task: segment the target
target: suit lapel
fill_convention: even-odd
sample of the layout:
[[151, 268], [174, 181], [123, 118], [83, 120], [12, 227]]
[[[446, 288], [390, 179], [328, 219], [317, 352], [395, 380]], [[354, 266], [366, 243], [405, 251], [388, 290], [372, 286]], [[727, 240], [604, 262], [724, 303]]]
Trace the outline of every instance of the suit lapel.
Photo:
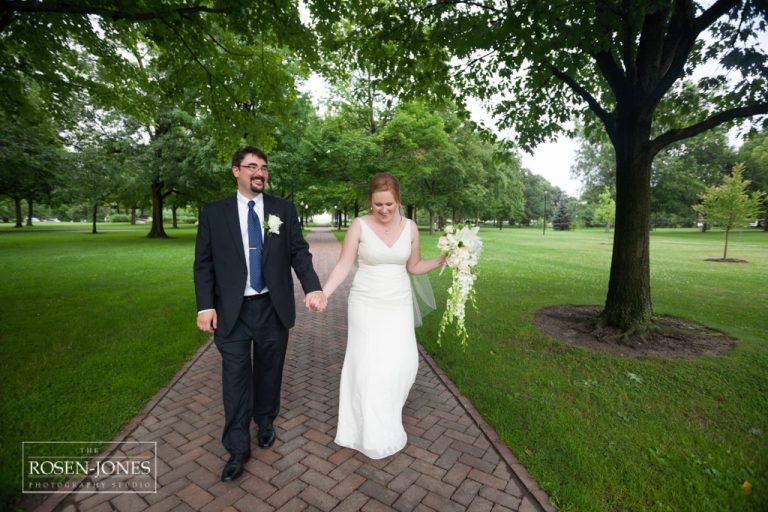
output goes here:
[[239, 255], [242, 264], [247, 267], [243, 247], [243, 241], [240, 223], [237, 199], [236, 195], [228, 199], [225, 208], [226, 223], [229, 228], [230, 234], [235, 245], [239, 250], [236, 251]]

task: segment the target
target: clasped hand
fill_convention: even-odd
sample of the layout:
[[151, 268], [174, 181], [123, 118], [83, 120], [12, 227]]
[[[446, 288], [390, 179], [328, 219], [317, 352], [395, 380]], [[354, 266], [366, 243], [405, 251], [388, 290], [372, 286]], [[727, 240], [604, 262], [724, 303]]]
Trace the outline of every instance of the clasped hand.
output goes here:
[[312, 310], [319, 312], [324, 311], [327, 305], [327, 299], [325, 295], [322, 291], [316, 291], [306, 294], [304, 302], [307, 309]]

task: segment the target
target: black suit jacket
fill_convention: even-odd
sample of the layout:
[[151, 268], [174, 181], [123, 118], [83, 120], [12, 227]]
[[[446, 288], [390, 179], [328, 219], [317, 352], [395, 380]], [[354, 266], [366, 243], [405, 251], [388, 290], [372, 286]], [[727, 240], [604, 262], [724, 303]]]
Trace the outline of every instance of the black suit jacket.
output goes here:
[[[215, 308], [218, 320], [217, 335], [226, 337], [235, 325], [241, 308], [247, 277], [247, 269], [240, 226], [236, 195], [204, 206], [200, 216], [195, 248], [194, 279], [198, 311]], [[295, 304], [291, 267], [295, 271], [305, 293], [321, 290], [321, 285], [312, 265], [312, 257], [307, 243], [303, 237], [294, 205], [285, 200], [264, 194], [264, 223], [270, 215], [276, 215], [283, 221], [278, 234], [265, 232], [262, 260], [263, 275], [270, 294], [270, 298], [280, 320], [288, 328], [294, 327], [295, 319]]]

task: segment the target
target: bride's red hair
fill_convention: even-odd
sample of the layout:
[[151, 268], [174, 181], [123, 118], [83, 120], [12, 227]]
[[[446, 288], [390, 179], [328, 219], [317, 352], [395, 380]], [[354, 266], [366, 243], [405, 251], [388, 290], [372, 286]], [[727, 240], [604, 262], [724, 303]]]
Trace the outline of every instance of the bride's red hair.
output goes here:
[[373, 195], [375, 192], [390, 191], [396, 203], [399, 205], [401, 204], [400, 193], [400, 184], [397, 178], [393, 175], [387, 172], [383, 172], [377, 174], [372, 177], [369, 183], [367, 205], [370, 209]]

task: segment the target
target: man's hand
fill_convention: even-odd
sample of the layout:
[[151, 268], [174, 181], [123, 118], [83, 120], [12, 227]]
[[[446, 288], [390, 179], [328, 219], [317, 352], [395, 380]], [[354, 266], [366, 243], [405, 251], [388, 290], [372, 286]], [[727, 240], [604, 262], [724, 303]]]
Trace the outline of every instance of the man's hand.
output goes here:
[[305, 305], [308, 309], [313, 310], [318, 312], [322, 312], [326, 308], [327, 304], [327, 299], [322, 291], [314, 291], [316, 292], [311, 292], [305, 296]]
[[217, 326], [217, 315], [216, 311], [212, 309], [200, 312], [197, 316], [197, 326], [201, 331], [213, 334]]

